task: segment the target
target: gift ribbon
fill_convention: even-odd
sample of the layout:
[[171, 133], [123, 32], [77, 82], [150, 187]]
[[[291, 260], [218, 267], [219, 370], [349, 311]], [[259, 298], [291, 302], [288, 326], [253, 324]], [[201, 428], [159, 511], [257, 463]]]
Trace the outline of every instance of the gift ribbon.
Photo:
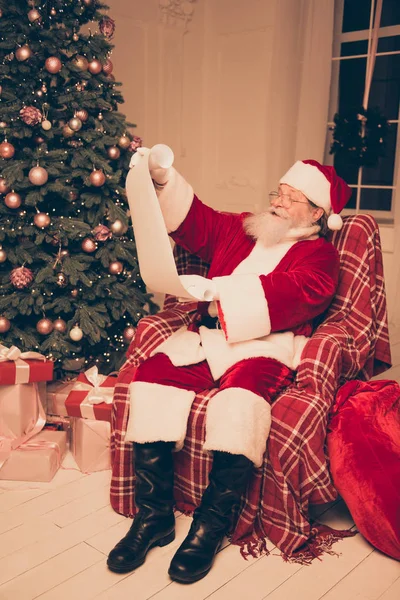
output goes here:
[[52, 449], [56, 450], [56, 460], [57, 464], [56, 469], [57, 471], [60, 467], [61, 463], [61, 453], [60, 446], [56, 442], [52, 442], [48, 440], [41, 440], [37, 441], [34, 441], [26, 443], [18, 449], [20, 450], [29, 451], [33, 451], [43, 449], [43, 448], [48, 449]]
[[93, 366], [84, 373], [85, 376], [90, 383], [90, 385], [83, 382], [77, 381], [73, 387], [73, 391], [87, 391], [88, 395], [80, 405], [81, 417], [88, 419], [95, 419], [94, 406], [101, 403], [112, 404], [113, 400], [114, 387], [100, 387], [109, 376], [99, 374], [97, 366]]
[[1, 419], [1, 406], [0, 409], [0, 422], [1, 430], [7, 433], [5, 435], [0, 435], [0, 470], [8, 459], [12, 451], [24, 444], [42, 430], [46, 422], [46, 416], [43, 407], [41, 403], [38, 389], [38, 385], [34, 382], [33, 389], [35, 391], [36, 411], [36, 416], [22, 436], [17, 436], [8, 428], [6, 423]]
[[46, 361], [46, 357], [37, 352], [22, 352], [17, 346], [12, 346], [9, 348], [0, 344], [0, 363], [11, 361], [15, 362], [16, 369], [15, 384], [20, 384], [29, 383], [30, 369], [29, 363], [25, 362], [25, 360], [33, 359]]

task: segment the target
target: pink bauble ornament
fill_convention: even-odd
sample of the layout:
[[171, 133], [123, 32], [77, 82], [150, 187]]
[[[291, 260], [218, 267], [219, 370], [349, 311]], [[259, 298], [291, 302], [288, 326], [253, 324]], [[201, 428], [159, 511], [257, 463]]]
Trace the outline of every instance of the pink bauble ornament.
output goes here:
[[53, 322], [53, 326], [55, 330], [61, 333], [64, 333], [67, 329], [67, 325], [65, 321], [63, 319], [59, 318]]
[[48, 180], [48, 175], [47, 171], [43, 167], [37, 166], [31, 169], [28, 175], [29, 180], [33, 185], [40, 186], [44, 185]]
[[106, 180], [106, 176], [102, 170], [93, 170], [91, 174], [90, 175], [90, 181], [92, 185], [96, 187], [100, 187], [104, 184]]
[[19, 208], [22, 202], [21, 196], [19, 194], [12, 191], [7, 194], [4, 201], [6, 206], [11, 209], [14, 209]]
[[38, 213], [34, 215], [34, 224], [38, 227], [43, 229], [49, 226], [51, 221], [50, 216], [45, 213], [41, 212]]
[[16, 59], [20, 62], [22, 62], [28, 60], [32, 55], [32, 51], [28, 45], [24, 45], [22, 46], [16, 50], [15, 55]]
[[5, 159], [9, 159], [13, 157], [15, 153], [15, 149], [13, 145], [10, 143], [6, 141], [5, 141], [0, 144], [0, 156]]
[[0, 316], [0, 333], [5, 333], [10, 330], [11, 325], [10, 320], [3, 316]]
[[45, 62], [45, 67], [48, 72], [52, 74], [56, 74], [57, 73], [61, 70], [62, 66], [61, 60], [58, 57], [52, 56], [48, 58], [47, 58]]
[[49, 335], [53, 330], [53, 324], [51, 320], [47, 318], [43, 318], [37, 322], [36, 327], [37, 331], [42, 335]]
[[90, 238], [85, 238], [82, 242], [81, 247], [83, 251], [87, 253], [91, 253], [93, 252], [97, 249], [97, 245], [95, 241]]

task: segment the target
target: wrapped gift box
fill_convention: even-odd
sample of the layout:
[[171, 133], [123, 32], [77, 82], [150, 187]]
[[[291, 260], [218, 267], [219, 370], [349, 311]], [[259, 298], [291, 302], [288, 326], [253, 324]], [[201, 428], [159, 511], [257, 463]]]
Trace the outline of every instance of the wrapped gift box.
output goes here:
[[110, 423], [96, 420], [79, 418], [72, 418], [72, 452], [78, 466], [82, 472], [89, 473], [109, 469], [111, 468], [110, 439]]
[[37, 432], [44, 426], [44, 419], [40, 427], [39, 422], [41, 419], [40, 412], [44, 413], [46, 406], [46, 382], [37, 383], [6, 385], [0, 386], [0, 437], [4, 436], [11, 439], [24, 437], [30, 433], [33, 429], [39, 427]]
[[0, 345], [0, 385], [24, 384], [42, 381], [51, 381], [53, 378], [53, 362], [46, 360], [44, 356], [36, 352], [26, 352], [22, 353], [17, 347], [13, 346], [10, 348]]
[[91, 369], [79, 375], [72, 389], [67, 398], [65, 403], [67, 414], [72, 417], [78, 417], [95, 420], [111, 422], [111, 411], [114, 387], [117, 379], [115, 376], [106, 376], [98, 374], [97, 367], [92, 367]]
[[66, 408], [66, 401], [68, 396], [72, 390], [75, 383], [75, 379], [74, 381], [65, 382], [59, 381], [49, 383], [47, 387], [47, 414], [65, 417], [68, 415]]
[[57, 471], [66, 452], [67, 446], [67, 435], [65, 431], [53, 431], [44, 429], [34, 437], [30, 439], [27, 443], [12, 451], [9, 457], [0, 470], [0, 480], [26, 481], [45, 482], [51, 481]]

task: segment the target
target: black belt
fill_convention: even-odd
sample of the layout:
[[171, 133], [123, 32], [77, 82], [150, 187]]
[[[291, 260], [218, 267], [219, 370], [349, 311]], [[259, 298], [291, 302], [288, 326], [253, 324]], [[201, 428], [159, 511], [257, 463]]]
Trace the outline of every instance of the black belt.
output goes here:
[[222, 329], [220, 322], [218, 318], [219, 317], [212, 317], [208, 315], [203, 315], [199, 322], [198, 321], [198, 326], [204, 326], [208, 328], [209, 329]]

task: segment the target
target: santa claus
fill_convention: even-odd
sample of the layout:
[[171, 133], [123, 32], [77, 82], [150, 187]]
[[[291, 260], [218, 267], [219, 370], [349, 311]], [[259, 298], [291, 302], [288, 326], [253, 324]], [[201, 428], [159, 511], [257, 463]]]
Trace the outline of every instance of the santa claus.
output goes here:
[[231, 214], [219, 212], [203, 204], [183, 177], [173, 168], [151, 171], [167, 229], [174, 241], [210, 264], [208, 275], [214, 290], [214, 302], [199, 302], [196, 323], [172, 334], [140, 365], [130, 386], [130, 416], [125, 440], [134, 443], [134, 465], [136, 476], [135, 500], [138, 510], [130, 530], [110, 553], [107, 564], [112, 571], [128, 572], [142, 564], [151, 547], [169, 544], [175, 537], [172, 452], [182, 449], [190, 409], [196, 393], [216, 386], [220, 389], [211, 399], [207, 408], [206, 437], [203, 448], [214, 455], [208, 486], [196, 511], [188, 535], [173, 557], [169, 570], [171, 579], [184, 583], [196, 582], [208, 573], [224, 536], [230, 530], [232, 508], [240, 499], [252, 468], [262, 464], [271, 423], [271, 402], [292, 381], [304, 347], [313, 330], [314, 321], [331, 303], [338, 282], [339, 260], [336, 249], [323, 237], [328, 229], [341, 229], [340, 212], [351, 196], [351, 190], [332, 168], [311, 160], [297, 161], [280, 180], [278, 191], [269, 193], [271, 208], [260, 214]]

